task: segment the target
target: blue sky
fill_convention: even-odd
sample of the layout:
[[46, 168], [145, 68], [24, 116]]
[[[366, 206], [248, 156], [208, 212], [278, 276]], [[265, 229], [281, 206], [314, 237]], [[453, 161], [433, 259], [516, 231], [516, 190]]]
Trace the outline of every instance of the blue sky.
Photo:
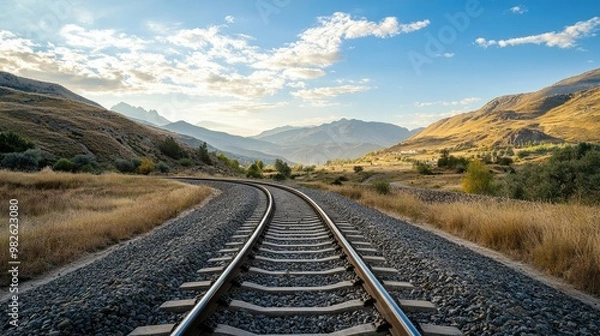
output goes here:
[[219, 129], [244, 135], [283, 125], [316, 125], [344, 117], [387, 122], [410, 128], [425, 126], [442, 118], [476, 109], [496, 96], [536, 90], [559, 80], [597, 67], [600, 60], [600, 2], [594, 1], [406, 0], [402, 1], [282, 0], [160, 1], [0, 0], [0, 69], [27, 77], [56, 82], [109, 108], [120, 101], [158, 111], [170, 120], [211, 121], [229, 125]]

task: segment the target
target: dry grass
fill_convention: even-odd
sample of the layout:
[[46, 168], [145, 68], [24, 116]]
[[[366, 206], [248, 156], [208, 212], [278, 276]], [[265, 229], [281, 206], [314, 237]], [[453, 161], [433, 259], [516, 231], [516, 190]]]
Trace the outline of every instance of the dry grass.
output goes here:
[[[0, 222], [8, 223], [8, 199], [16, 198], [19, 202], [19, 240], [20, 278], [25, 279], [33, 277], [58, 266], [63, 265], [76, 259], [86, 252], [95, 251], [147, 231], [189, 207], [199, 203], [210, 194], [210, 189], [167, 180], [113, 174], [99, 175], [55, 173], [51, 171], [31, 174], [0, 171], [0, 199], [5, 205], [5, 210], [0, 212]], [[1, 230], [0, 235], [0, 246], [8, 247], [8, 230]], [[0, 263], [8, 265], [8, 249], [3, 247], [0, 251]], [[8, 273], [0, 275], [0, 285], [5, 286], [8, 282]]]
[[576, 287], [587, 292], [600, 297], [600, 208], [576, 205], [560, 205], [520, 202], [503, 202], [485, 201], [465, 203], [459, 202], [447, 204], [435, 203], [431, 204], [425, 203], [410, 195], [395, 192], [388, 195], [380, 195], [369, 189], [353, 186], [333, 186], [329, 189], [372, 207], [402, 215], [414, 221], [424, 222], [460, 237], [490, 248], [532, 265], [552, 275], [562, 278]]

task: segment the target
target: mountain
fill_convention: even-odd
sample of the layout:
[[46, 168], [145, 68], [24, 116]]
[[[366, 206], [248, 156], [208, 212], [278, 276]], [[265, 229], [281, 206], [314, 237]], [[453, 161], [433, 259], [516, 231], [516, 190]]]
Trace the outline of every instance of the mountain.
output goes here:
[[251, 137], [257, 139], [261, 139], [275, 135], [283, 132], [300, 129], [305, 127], [292, 126], [286, 125], [287, 126], [282, 126], [278, 127], [268, 130], [264, 131], [257, 135]]
[[101, 108], [104, 108], [96, 103], [76, 94], [62, 86], [57, 84], [40, 81], [17, 76], [7, 72], [0, 71], [0, 87], [10, 88], [24, 92], [42, 94], [69, 99], [70, 100]]
[[116, 105], [110, 108], [110, 110], [114, 111], [126, 116], [126, 117], [152, 125], [161, 126], [171, 123], [172, 122], [163, 117], [155, 110], [151, 110], [147, 111], [141, 107], [135, 107], [123, 102], [121, 102]]
[[395, 151], [406, 149], [429, 149], [450, 147], [472, 148], [470, 147], [519, 146], [533, 143], [590, 142], [600, 142], [600, 69], [596, 69], [561, 81], [535, 92], [502, 96], [492, 100], [477, 110], [447, 118], [436, 122], [409, 139], [389, 149]]
[[[179, 167], [178, 162], [166, 156], [159, 150], [159, 146], [168, 137], [178, 136], [170, 132], [141, 124], [131, 120], [120, 114], [83, 101], [79, 96], [73, 97], [67, 94], [38, 93], [49, 87], [65, 89], [60, 93], [70, 92], [59, 85], [19, 79], [19, 83], [27, 83], [23, 90], [0, 86], [0, 132], [11, 131], [34, 143], [35, 147], [42, 151], [42, 156], [51, 164], [62, 157], [69, 158], [79, 154], [84, 154], [94, 158], [101, 166], [111, 166], [118, 159], [132, 159], [149, 156], [154, 162], [165, 161], [173, 168]], [[201, 170], [214, 173], [231, 174], [231, 170], [216, 160], [213, 166], [199, 166]], [[180, 145], [199, 163], [197, 151], [180, 141]]]
[[296, 128], [282, 128], [264, 132], [258, 136], [263, 141], [267, 141], [279, 145], [280, 149], [290, 160], [310, 164], [321, 164], [334, 159], [353, 159], [364, 155], [369, 152], [390, 146], [411, 136], [412, 132], [405, 128], [391, 124], [379, 122], [367, 122], [359, 120], [343, 119], [319, 126]]
[[249, 133], [252, 131], [251, 130], [230, 125], [223, 123], [211, 121], [201, 121], [197, 123], [196, 122], [195, 126], [203, 127], [204, 128], [215, 131], [224, 132], [231, 134], [235, 134], [241, 132], [245, 133]]
[[[193, 137], [201, 141], [204, 141], [222, 150], [235, 154], [239, 158], [244, 158], [241, 163], [245, 162], [247, 157], [252, 159], [249, 161], [262, 160], [266, 163], [274, 162], [278, 158], [288, 160], [281, 155], [277, 145], [267, 142], [259, 140], [232, 135], [224, 132], [213, 131], [205, 128], [193, 125], [184, 121], [178, 121], [163, 126], [161, 128], [174, 132]], [[264, 151], [272, 152], [277, 154], [268, 154]]]

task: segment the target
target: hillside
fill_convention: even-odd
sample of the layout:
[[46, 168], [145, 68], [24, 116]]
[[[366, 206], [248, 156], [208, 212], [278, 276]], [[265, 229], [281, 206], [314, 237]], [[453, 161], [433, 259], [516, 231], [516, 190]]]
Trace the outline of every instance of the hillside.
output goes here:
[[0, 71], [0, 87], [6, 87], [25, 92], [42, 94], [46, 94], [51, 96], [65, 98], [74, 101], [94, 106], [99, 108], [103, 108], [100, 105], [90, 100], [78, 95], [58, 84], [44, 82], [26, 78], [16, 76], [6, 72]]
[[561, 81], [535, 92], [503, 96], [493, 99], [478, 110], [462, 114], [436, 122], [409, 139], [388, 149], [394, 151], [409, 149], [431, 149], [449, 147], [471, 148], [469, 147], [520, 146], [530, 143], [553, 143], [586, 141], [591, 142], [600, 142], [600, 68]]
[[162, 116], [155, 110], [151, 110], [147, 111], [141, 107], [135, 107], [121, 101], [120, 103], [110, 108], [111, 111], [117, 112], [131, 119], [152, 125], [160, 126], [165, 125], [172, 122]]
[[[179, 167], [177, 162], [161, 153], [158, 147], [167, 137], [178, 135], [162, 130], [155, 129], [133, 121], [117, 113], [91, 105], [56, 96], [26, 92], [0, 86], [0, 131], [13, 131], [35, 144], [36, 148], [41, 150], [44, 157], [50, 164], [62, 157], [70, 158], [79, 154], [88, 155], [104, 166], [111, 165], [118, 159], [129, 159], [148, 157], [156, 162], [165, 161], [173, 168]], [[218, 164], [214, 167], [205, 167], [207, 171], [214, 172], [228, 173], [230, 169]], [[182, 143], [189, 153], [194, 153], [191, 148]]]

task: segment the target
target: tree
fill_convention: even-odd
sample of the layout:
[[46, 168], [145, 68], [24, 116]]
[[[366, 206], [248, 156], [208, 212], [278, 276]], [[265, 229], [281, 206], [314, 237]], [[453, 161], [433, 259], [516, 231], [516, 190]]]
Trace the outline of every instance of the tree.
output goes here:
[[25, 170], [30, 171], [39, 169], [39, 165], [42, 160], [42, 156], [40, 151], [36, 149], [28, 149], [23, 152], [17, 152], [9, 153], [5, 154], [0, 163], [1, 167], [10, 169], [15, 170]]
[[200, 158], [201, 161], [206, 164], [211, 165], [212, 163], [206, 142], [203, 142], [201, 146], [199, 146], [198, 150]]
[[137, 163], [132, 160], [121, 159], [117, 159], [114, 165], [117, 170], [122, 173], [134, 173], [138, 167]]
[[262, 170], [263, 165], [262, 161], [256, 160], [253, 164], [248, 167], [246, 174], [247, 177], [254, 178], [263, 178], [263, 168]]
[[167, 137], [163, 142], [159, 144], [159, 150], [165, 155], [173, 159], [177, 160], [181, 158], [187, 157], [187, 154], [175, 140], [173, 137]]
[[17, 134], [11, 131], [5, 132], [0, 132], [0, 153], [4, 153], [23, 152], [29, 149], [34, 149], [34, 144], [24, 139]]
[[145, 157], [140, 160], [141, 161], [139, 166], [138, 166], [137, 170], [140, 174], [147, 175], [151, 173], [154, 169], [155, 166], [153, 161], [149, 158]]
[[466, 174], [462, 181], [462, 185], [464, 190], [469, 193], [484, 194], [492, 194], [494, 190], [493, 185], [493, 175], [488, 169], [486, 165], [480, 161], [477, 160], [470, 162], [467, 168]]
[[288, 164], [280, 159], [276, 159], [275, 164], [275, 169], [277, 170], [278, 174], [280, 174], [283, 179], [286, 179], [291, 177], [291, 171], [292, 171]]
[[53, 170], [57, 171], [70, 172], [75, 172], [77, 168], [76, 164], [72, 161], [66, 158], [60, 158], [53, 166]]
[[166, 162], [161, 161], [159, 161], [155, 168], [158, 169], [159, 172], [164, 174], [168, 174], [170, 169], [170, 168]]

